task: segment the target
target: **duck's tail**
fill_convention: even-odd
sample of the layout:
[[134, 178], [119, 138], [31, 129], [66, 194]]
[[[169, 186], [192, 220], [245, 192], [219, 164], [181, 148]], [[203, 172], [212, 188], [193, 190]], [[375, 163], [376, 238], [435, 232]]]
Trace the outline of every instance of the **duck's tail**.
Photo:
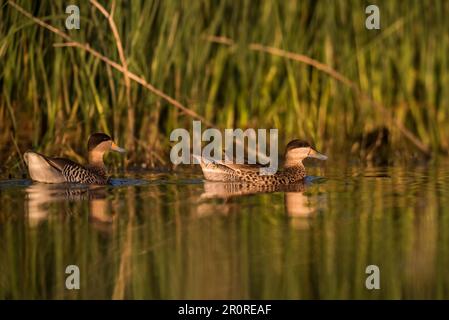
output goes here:
[[24, 153], [23, 157], [28, 169], [29, 174], [32, 180], [40, 182], [51, 183], [62, 183], [66, 181], [60, 170], [51, 165], [46, 157], [36, 152], [28, 151]]
[[192, 154], [192, 158], [197, 160], [202, 168], [204, 169], [206, 167], [210, 164], [214, 162], [213, 161], [212, 159], [209, 159], [200, 155]]
[[197, 159], [201, 167], [204, 176], [206, 180], [215, 181], [224, 181], [223, 177], [227, 174], [229, 174], [228, 169], [223, 165], [221, 161], [213, 160], [215, 159], [205, 157], [203, 156], [193, 155], [194, 158]]

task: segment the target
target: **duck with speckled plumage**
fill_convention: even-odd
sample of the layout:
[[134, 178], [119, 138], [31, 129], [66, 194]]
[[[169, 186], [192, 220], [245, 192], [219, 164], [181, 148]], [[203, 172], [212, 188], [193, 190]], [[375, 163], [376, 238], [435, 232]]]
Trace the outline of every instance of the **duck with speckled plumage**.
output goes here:
[[327, 160], [327, 157], [317, 151], [307, 142], [296, 139], [289, 142], [286, 147], [284, 165], [282, 169], [271, 175], [261, 174], [261, 166], [256, 164], [239, 164], [229, 163], [222, 161], [213, 160], [202, 157], [200, 163], [205, 179], [211, 181], [234, 182], [239, 182], [256, 185], [265, 186], [285, 185], [298, 183], [303, 181], [306, 175], [306, 171], [302, 161], [306, 158], [315, 158], [321, 160]]
[[32, 180], [47, 183], [65, 183], [65, 182], [86, 184], [105, 185], [110, 183], [103, 160], [104, 154], [109, 151], [115, 151], [120, 153], [124, 153], [125, 149], [118, 147], [114, 142], [111, 137], [104, 133], [94, 133], [89, 137], [88, 144], [88, 165], [84, 166], [66, 158], [50, 157], [44, 155], [33, 151], [27, 151], [24, 155], [24, 159], [27, 165], [29, 174]]

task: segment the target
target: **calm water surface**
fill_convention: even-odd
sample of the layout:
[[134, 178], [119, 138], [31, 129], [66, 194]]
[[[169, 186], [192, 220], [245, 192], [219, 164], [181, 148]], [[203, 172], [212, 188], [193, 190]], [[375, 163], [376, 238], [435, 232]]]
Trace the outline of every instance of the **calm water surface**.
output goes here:
[[[447, 165], [374, 168], [329, 166], [324, 168], [312, 168], [308, 174], [326, 178], [312, 179], [289, 190], [260, 193], [247, 188], [218, 183], [204, 183], [200, 171], [187, 171], [180, 173], [132, 173], [114, 181], [114, 186], [91, 188], [75, 186], [60, 186], [32, 183], [27, 180], [0, 180], [0, 299], [40, 298], [45, 299], [203, 299], [347, 299], [449, 298], [449, 170]], [[381, 273], [381, 289], [370, 291], [365, 288], [365, 267], [372, 264], [378, 265]], [[80, 269], [81, 289], [72, 291], [65, 289], [66, 265], [77, 265]]]

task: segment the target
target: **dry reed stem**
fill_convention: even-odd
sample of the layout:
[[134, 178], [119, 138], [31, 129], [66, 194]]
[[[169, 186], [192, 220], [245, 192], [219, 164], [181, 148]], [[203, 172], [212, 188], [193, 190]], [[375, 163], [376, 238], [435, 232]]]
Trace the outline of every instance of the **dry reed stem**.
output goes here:
[[127, 110], [128, 112], [127, 116], [128, 124], [127, 140], [126, 145], [130, 148], [133, 153], [134, 149], [134, 138], [135, 116], [134, 106], [132, 105], [131, 96], [131, 87], [130, 80], [128, 74], [129, 70], [121, 39], [116, 25], [113, 18], [115, 7], [115, 0], [112, 3], [111, 7], [111, 11], [109, 14], [104, 7], [95, 0], [90, 0], [91, 3], [107, 18], [109, 25], [114, 37], [121, 64], [125, 71], [123, 74], [125, 82], [127, 104], [128, 108]]
[[125, 73], [129, 78], [138, 83], [153, 93], [179, 109], [184, 113], [203, 122], [210, 127], [215, 127], [212, 123], [188, 108], [173, 98], [153, 86], [144, 79], [129, 71], [126, 71], [122, 65], [108, 58], [89, 46], [88, 44], [84, 44], [73, 40], [70, 36], [59, 29], [34, 16], [13, 1], [9, 0], [8, 3], [22, 14], [39, 25], [62, 37], [62, 38], [68, 42], [64, 43], [54, 44], [55, 47], [77, 47], [86, 51], [98, 58], [120, 72]]
[[[380, 103], [374, 100], [367, 94], [361, 91], [357, 84], [331, 67], [314, 59], [304, 55], [284, 50], [274, 47], [267, 46], [257, 43], [252, 43], [248, 46], [250, 50], [262, 52], [281, 57], [307, 64], [327, 74], [336, 80], [347, 86], [356, 93], [356, 95], [363, 99], [368, 101], [372, 106], [380, 110], [384, 116], [386, 116], [389, 121], [396, 125], [400, 132], [422, 152], [427, 155], [430, 155], [430, 148], [425, 144], [399, 121], [392, 116], [387, 110], [387, 108]], [[221, 36], [207, 36], [206, 38], [208, 41], [229, 46], [234, 46], [235, 42], [229, 38]]]
[[[127, 75], [131, 79], [138, 83], [148, 90], [155, 94], [193, 118], [201, 121], [208, 127], [218, 127], [195, 112], [184, 106], [184, 105], [147, 82], [144, 78], [140, 77], [126, 69], [118, 63], [110, 59], [94, 49], [93, 49], [86, 43], [82, 43], [75, 41], [68, 35], [59, 29], [34, 16], [11, 0], [7, 2], [22, 14], [39, 25], [49, 30], [65, 39], [68, 42], [62, 43], [55, 43], [53, 47], [76, 47], [86, 51], [117, 70]], [[267, 156], [256, 151], [258, 155], [261, 159], [268, 160]], [[108, 14], [104, 7], [100, 6], [97, 8], [104, 14]], [[242, 141], [237, 140], [235, 144], [242, 145]]]

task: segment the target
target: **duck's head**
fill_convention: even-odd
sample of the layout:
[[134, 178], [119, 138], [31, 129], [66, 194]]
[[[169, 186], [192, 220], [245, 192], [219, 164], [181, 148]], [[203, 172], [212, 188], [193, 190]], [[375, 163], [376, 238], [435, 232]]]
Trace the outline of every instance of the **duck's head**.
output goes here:
[[110, 136], [104, 133], [93, 133], [89, 138], [88, 143], [89, 163], [95, 163], [102, 162], [104, 153], [111, 151], [115, 151], [121, 153], [127, 152], [122, 148], [117, 146]]
[[316, 151], [308, 142], [296, 139], [289, 142], [286, 147], [285, 156], [285, 166], [292, 166], [300, 164], [306, 158], [315, 158], [321, 160], [327, 160], [327, 156]]

